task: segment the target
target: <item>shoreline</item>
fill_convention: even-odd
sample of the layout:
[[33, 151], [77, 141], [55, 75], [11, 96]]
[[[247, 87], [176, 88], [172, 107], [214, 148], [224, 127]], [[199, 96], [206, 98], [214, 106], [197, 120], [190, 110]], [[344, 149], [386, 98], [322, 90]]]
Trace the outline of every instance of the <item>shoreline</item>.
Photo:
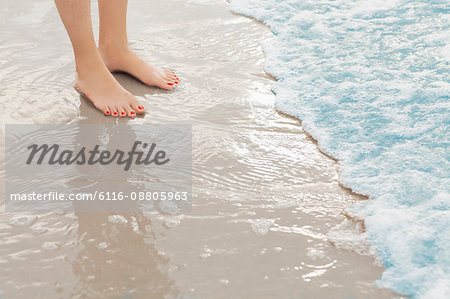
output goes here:
[[[315, 137], [303, 128], [301, 119], [297, 117], [274, 107], [274, 110], [282, 116], [298, 121], [300, 127], [305, 134], [309, 136], [310, 140], [316, 145], [318, 150], [325, 156], [330, 159], [339, 164], [339, 160], [321, 149], [319, 142]], [[271, 37], [273, 38], [275, 37], [269, 26], [255, 17], [242, 14], [234, 11], [230, 9], [231, 12], [236, 15], [245, 17], [265, 27], [270, 30], [273, 36]], [[340, 182], [342, 188], [347, 190], [356, 196], [360, 197], [362, 201], [363, 200], [370, 200], [370, 195], [366, 194], [359, 193], [355, 191], [353, 191], [351, 187], [347, 186], [342, 182]], [[278, 79], [269, 72], [266, 71], [264, 66], [264, 72], [270, 79], [274, 81], [278, 81]], [[272, 93], [276, 96], [275, 92], [271, 89]], [[263, 52], [265, 57], [264, 50]]]

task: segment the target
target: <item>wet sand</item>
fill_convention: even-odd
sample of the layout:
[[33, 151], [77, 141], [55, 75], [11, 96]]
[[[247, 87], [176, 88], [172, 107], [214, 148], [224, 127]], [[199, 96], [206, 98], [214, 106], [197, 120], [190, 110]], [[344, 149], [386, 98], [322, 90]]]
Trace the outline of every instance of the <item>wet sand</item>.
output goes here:
[[[150, 123], [193, 123], [193, 207], [191, 212], [179, 215], [140, 213], [122, 214], [125, 224], [107, 220], [109, 214], [89, 213], [66, 214], [58, 213], [31, 214], [30, 222], [18, 227], [10, 220], [26, 214], [0, 212], [0, 257], [1, 269], [0, 296], [7, 298], [62, 298], [75, 297], [100, 298], [275, 298], [394, 298], [399, 296], [374, 286], [383, 269], [375, 260], [363, 239], [361, 222], [346, 219], [343, 212], [363, 198], [341, 187], [338, 180], [337, 162], [323, 155], [296, 120], [279, 114], [273, 109], [274, 97], [270, 90], [272, 79], [263, 72], [264, 56], [260, 44], [272, 35], [268, 29], [255, 21], [230, 13], [226, 2], [213, 0], [199, 1], [129, 1], [129, 35], [133, 49], [149, 61], [176, 71], [182, 81], [182, 86], [171, 92], [145, 86], [125, 74], [115, 75], [125, 87], [141, 99], [149, 112], [144, 117], [120, 122]], [[74, 67], [70, 44], [51, 1], [7, 1], [0, 11], [2, 26], [0, 45], [0, 105], [3, 123], [61, 123], [74, 122], [109, 123], [117, 121], [104, 116], [73, 90]], [[2, 169], [2, 189], [4, 185], [4, 173]]]

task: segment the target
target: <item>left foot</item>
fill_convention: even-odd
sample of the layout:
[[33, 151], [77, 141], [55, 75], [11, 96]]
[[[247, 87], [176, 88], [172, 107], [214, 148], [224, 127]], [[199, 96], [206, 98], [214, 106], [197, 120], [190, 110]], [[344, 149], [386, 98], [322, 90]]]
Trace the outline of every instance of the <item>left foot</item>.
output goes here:
[[178, 77], [171, 71], [165, 69], [154, 67], [143, 60], [126, 45], [120, 46], [116, 46], [100, 44], [99, 48], [104, 64], [106, 65], [110, 72], [123, 72], [128, 73], [149, 86], [156, 86], [168, 90], [173, 89], [179, 82]]

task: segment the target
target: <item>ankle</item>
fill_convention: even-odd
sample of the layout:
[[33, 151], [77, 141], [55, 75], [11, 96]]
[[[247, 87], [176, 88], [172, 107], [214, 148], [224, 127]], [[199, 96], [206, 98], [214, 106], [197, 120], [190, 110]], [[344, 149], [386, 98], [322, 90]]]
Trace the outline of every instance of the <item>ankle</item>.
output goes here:
[[128, 53], [130, 50], [127, 40], [119, 39], [100, 39], [98, 48], [100, 53], [103, 58], [108, 57], [113, 57], [118, 55], [122, 55]]
[[97, 51], [96, 55], [93, 55], [81, 57], [76, 57], [76, 71], [77, 77], [85, 77], [91, 75], [95, 73], [98, 73], [98, 71], [105, 67], [99, 53]]

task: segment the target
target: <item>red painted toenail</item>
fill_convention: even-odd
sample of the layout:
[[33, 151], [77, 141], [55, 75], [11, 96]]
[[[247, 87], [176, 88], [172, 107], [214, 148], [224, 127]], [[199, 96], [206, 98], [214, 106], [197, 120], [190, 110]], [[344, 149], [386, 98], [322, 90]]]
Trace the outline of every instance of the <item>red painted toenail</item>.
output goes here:
[[108, 115], [111, 113], [108, 111], [106, 111], [105, 114]]
[[125, 115], [125, 112], [121, 112], [121, 115]]
[[129, 113], [132, 115], [134, 115], [136, 113], [132, 111], [132, 112]]
[[114, 112], [113, 115], [116, 116], [117, 116], [117, 112]]
[[176, 81], [175, 84], [178, 84], [180, 82]]
[[144, 107], [142, 106], [138, 106], [139, 109], [144, 109]]
[[173, 85], [173, 83], [166, 83], [169, 85]]

